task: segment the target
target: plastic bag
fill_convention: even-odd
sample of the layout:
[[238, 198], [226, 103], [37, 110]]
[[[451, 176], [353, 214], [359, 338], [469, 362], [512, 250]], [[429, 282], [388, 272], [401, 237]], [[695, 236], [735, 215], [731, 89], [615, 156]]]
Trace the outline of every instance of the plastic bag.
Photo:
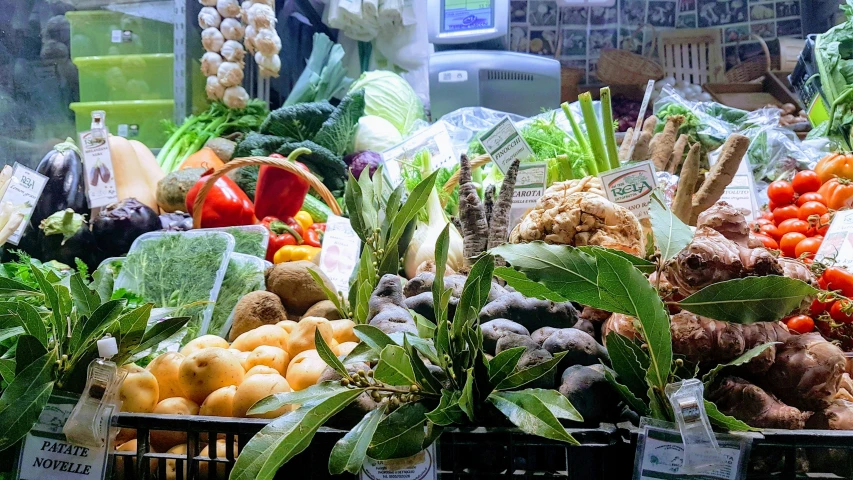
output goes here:
[[693, 142], [700, 142], [706, 152], [719, 148], [725, 141], [728, 136], [736, 130], [743, 121], [748, 112], [727, 107], [714, 102], [694, 102], [684, 99], [671, 86], [665, 86], [655, 103], [653, 111], [659, 120], [657, 130], [663, 130], [665, 123], [665, 119], [671, 115], [684, 115], [686, 119], [678, 132], [688, 134]]

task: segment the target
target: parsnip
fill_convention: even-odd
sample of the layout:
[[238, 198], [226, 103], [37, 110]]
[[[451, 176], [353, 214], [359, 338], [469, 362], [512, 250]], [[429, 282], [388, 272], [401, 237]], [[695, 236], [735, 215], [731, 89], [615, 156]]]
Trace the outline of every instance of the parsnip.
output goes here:
[[666, 168], [666, 171], [673, 174], [677, 172], [684, 158], [684, 152], [687, 147], [689, 138], [686, 134], [681, 134], [675, 144], [672, 156], [669, 163]]
[[700, 144], [696, 142], [690, 149], [679, 180], [675, 197], [672, 206], [672, 210], [675, 215], [684, 222], [689, 224], [693, 210], [693, 205], [692, 200], [698, 178], [700, 154]]
[[670, 161], [671, 156], [672, 156], [678, 130], [685, 119], [683, 115], [674, 115], [667, 118], [666, 124], [663, 131], [657, 135], [652, 149], [651, 158], [658, 170], [664, 170]]
[[708, 208], [720, 199], [726, 187], [730, 184], [749, 145], [749, 138], [739, 134], [731, 134], [724, 144], [719, 158], [712, 168], [709, 174], [699, 190], [693, 198], [693, 211], [691, 220], [695, 221], [700, 213]]

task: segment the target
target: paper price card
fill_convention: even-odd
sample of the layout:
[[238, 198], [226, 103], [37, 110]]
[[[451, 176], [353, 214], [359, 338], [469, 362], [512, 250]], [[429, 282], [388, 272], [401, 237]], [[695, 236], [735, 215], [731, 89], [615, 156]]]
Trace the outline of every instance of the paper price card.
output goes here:
[[320, 255], [320, 268], [332, 282], [336, 290], [342, 292], [345, 298], [348, 294], [350, 277], [359, 260], [360, 239], [352, 228], [349, 219], [330, 214], [326, 223], [326, 230], [323, 237], [322, 248]]
[[458, 162], [449, 134], [443, 121], [439, 121], [427, 128], [418, 132], [399, 144], [383, 152], [382, 156], [385, 172], [394, 187], [402, 181], [401, 169], [406, 163], [410, 163], [415, 156], [424, 150], [428, 150], [430, 155], [430, 165], [433, 170], [444, 167], [451, 167]]
[[408, 458], [390, 461], [379, 461], [367, 457], [358, 480], [437, 480], [436, 449], [434, 444], [414, 456]]
[[[47, 182], [47, 177], [16, 162], [13, 168], [12, 175], [9, 184], [0, 201], [0, 209], [9, 201], [13, 209], [9, 222], [16, 215], [24, 214], [23, 220], [7, 240], [11, 245], [17, 245], [29, 223], [29, 219], [36, 205]], [[38, 228], [37, 224], [34, 228]]]
[[830, 259], [834, 260], [835, 264], [849, 268], [853, 268], [853, 210], [839, 210], [834, 216], [820, 248], [815, 257], [815, 261], [821, 261], [825, 259]]
[[519, 169], [514, 190], [510, 215], [509, 227], [510, 231], [520, 222], [522, 218], [529, 210], [533, 208], [538, 200], [544, 193], [546, 187], [547, 167], [545, 163], [526, 163], [519, 165]]
[[97, 129], [79, 133], [80, 145], [83, 156], [86, 184], [87, 195], [89, 202], [89, 207], [93, 209], [105, 206], [118, 201], [117, 191], [109, 144], [107, 138], [108, 134], [106, 129]]
[[484, 134], [480, 137], [480, 143], [501, 171], [505, 174], [514, 160], [518, 159], [522, 162], [535, 155], [532, 150], [508, 116], [507, 116]]
[[685, 471], [685, 451], [680, 432], [676, 430], [654, 427], [646, 425], [638, 441], [633, 480], [649, 480], [653, 479], [676, 480], [692, 479], [697, 480], [740, 480], [744, 477], [752, 440], [747, 437], [723, 434], [716, 435], [719, 451], [708, 448], [708, 454], [694, 460], [703, 466], [697, 472]]
[[[72, 395], [53, 394], [32, 430], [25, 437], [19, 460], [18, 480], [39, 480], [43, 479], [60, 480], [100, 480], [107, 477], [107, 451], [112, 447], [109, 443], [104, 448], [96, 450], [68, 443], [62, 429], [78, 400]], [[112, 409], [108, 409], [104, 421], [104, 429], [109, 425]]]
[[648, 209], [651, 193], [657, 185], [653, 161], [642, 162], [630, 163], [623, 167], [606, 172], [599, 175], [606, 195], [609, 200], [631, 211], [640, 220], [648, 218]]

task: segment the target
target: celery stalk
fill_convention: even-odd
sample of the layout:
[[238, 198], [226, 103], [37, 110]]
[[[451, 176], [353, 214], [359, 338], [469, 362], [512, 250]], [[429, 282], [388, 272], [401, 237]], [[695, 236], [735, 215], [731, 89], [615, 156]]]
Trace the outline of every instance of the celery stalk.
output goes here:
[[590, 147], [598, 167], [598, 172], [605, 172], [610, 169], [610, 165], [606, 153], [601, 133], [593, 107], [591, 94], [587, 91], [579, 95], [579, 100], [584, 121], [586, 126]]
[[589, 174], [594, 176], [598, 174], [598, 168], [591, 150], [586, 140], [586, 137], [584, 133], [580, 128], [574, 116], [569, 107], [568, 101], [560, 104], [563, 111], [569, 121], [572, 128], [575, 139], [578, 143], [583, 153], [584, 161], [586, 167]]
[[602, 108], [603, 124], [603, 132], [606, 148], [607, 156], [609, 160], [610, 169], [618, 168], [620, 165], [613, 126], [614, 125], [612, 111], [610, 87], [603, 87], [600, 91], [600, 100]]

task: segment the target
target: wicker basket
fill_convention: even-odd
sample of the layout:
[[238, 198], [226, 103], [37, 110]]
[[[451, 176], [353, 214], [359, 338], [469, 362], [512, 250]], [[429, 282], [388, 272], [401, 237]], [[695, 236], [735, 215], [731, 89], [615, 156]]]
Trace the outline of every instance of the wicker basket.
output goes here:
[[[606, 49], [602, 50], [597, 66], [596, 77], [604, 83], [612, 85], [644, 85], [650, 80], [661, 80], [664, 76], [664, 71], [661, 65], [650, 58], [655, 49], [657, 38], [653, 25], [651, 27], [653, 42], [646, 56], [620, 49]], [[641, 30], [646, 26], [640, 26], [635, 33]]]
[[246, 157], [235, 159], [216, 169], [205, 182], [200, 189], [193, 205], [193, 228], [201, 228], [203, 205], [207, 195], [217, 180], [230, 171], [243, 167], [256, 165], [277, 167], [304, 178], [315, 191], [319, 194], [335, 215], [342, 215], [340, 207], [332, 194], [318, 178], [309, 172], [303, 170], [290, 161], [284, 158], [260, 157]]
[[[748, 83], [761, 77], [771, 70], [771, 55], [768, 47], [765, 41], [759, 36], [751, 33], [750, 37], [758, 41], [763, 51], [764, 58], [754, 58], [742, 63], [738, 55], [738, 64], [726, 71], [725, 75], [728, 82], [733, 83]], [[736, 52], [740, 51], [740, 42], [738, 41]]]
[[[448, 194], [452, 194], [453, 190], [457, 187], [459, 180], [460, 172], [458, 170], [452, 174], [443, 187], [444, 191]], [[471, 160], [471, 170], [487, 165], [492, 160], [489, 154], [481, 154]]]

